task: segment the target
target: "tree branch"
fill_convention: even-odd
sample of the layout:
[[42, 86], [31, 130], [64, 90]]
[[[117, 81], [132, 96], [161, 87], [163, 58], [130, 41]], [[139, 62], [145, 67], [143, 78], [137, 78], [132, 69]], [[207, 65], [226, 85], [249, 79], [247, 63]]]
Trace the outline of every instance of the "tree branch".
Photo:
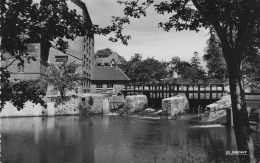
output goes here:
[[6, 69], [16, 61], [18, 59], [13, 59], [13, 61], [9, 64], [2, 68], [5, 69]]
[[[224, 45], [229, 46], [227, 45], [231, 46], [229, 44], [225, 33], [221, 27], [218, 19], [218, 15], [215, 15], [219, 12], [211, 11], [212, 13], [209, 12], [203, 9], [203, 7], [199, 4], [197, 0], [192, 0], [192, 1], [194, 5], [203, 16], [209, 21], [211, 25], [215, 27], [214, 28], [216, 32], [217, 33], [220, 40], [221, 40], [222, 44], [226, 44]], [[215, 14], [212, 14], [213, 13]]]

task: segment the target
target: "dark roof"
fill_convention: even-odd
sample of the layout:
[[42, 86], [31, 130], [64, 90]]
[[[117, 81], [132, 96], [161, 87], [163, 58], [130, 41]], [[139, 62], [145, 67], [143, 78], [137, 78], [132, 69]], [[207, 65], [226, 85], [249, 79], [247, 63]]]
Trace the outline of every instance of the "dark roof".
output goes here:
[[100, 66], [95, 66], [93, 69], [93, 73], [92, 80], [103, 80], [120, 81], [128, 81], [130, 80], [124, 73], [120, 68], [116, 67]]

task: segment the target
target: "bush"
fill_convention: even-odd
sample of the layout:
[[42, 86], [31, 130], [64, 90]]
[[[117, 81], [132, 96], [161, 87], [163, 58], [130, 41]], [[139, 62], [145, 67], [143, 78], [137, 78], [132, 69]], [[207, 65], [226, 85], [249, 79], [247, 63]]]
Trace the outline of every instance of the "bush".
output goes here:
[[80, 114], [90, 114], [91, 110], [91, 106], [86, 103], [87, 102], [81, 102], [79, 105], [79, 110]]
[[92, 106], [94, 104], [94, 100], [92, 96], [90, 96], [88, 100], [88, 104]]
[[0, 96], [2, 104], [1, 108], [3, 107], [5, 102], [8, 101], [12, 102], [15, 107], [19, 110], [23, 109], [23, 106], [26, 101], [30, 101], [36, 104], [39, 103], [46, 108], [47, 107], [46, 103], [42, 100], [42, 96], [46, 95], [45, 94], [44, 92], [45, 92], [42, 88], [39, 80], [25, 80], [15, 83], [8, 82], [3, 84], [1, 83], [2, 88], [1, 90], [1, 94]]

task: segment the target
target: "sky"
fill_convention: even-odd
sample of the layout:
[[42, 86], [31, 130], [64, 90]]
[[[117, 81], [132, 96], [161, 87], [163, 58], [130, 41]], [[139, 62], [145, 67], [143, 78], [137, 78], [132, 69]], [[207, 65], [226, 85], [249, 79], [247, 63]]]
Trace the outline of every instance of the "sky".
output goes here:
[[[204, 51], [206, 47], [206, 42], [209, 37], [208, 30], [202, 29], [197, 33], [194, 31], [185, 31], [177, 32], [174, 28], [169, 32], [165, 32], [162, 28], [158, 28], [159, 21], [166, 22], [169, 15], [157, 15], [152, 5], [147, 11], [147, 17], [139, 19], [130, 19], [132, 20], [130, 25], [126, 25], [123, 33], [131, 35], [131, 39], [128, 43], [128, 47], [124, 45], [120, 42], [113, 43], [108, 40], [109, 36], [103, 36], [95, 35], [95, 51], [106, 48], [109, 48], [116, 52], [120, 55], [125, 57], [126, 60], [128, 60], [136, 53], [141, 54], [143, 59], [145, 59], [149, 57], [153, 57], [158, 60], [170, 61], [172, 57], [179, 56], [181, 60], [190, 61], [191, 57], [192, 57], [194, 52], [198, 52], [201, 57], [204, 55]], [[86, 3], [86, 5], [93, 23], [94, 24], [100, 25], [100, 27], [104, 27], [111, 24], [111, 16], [123, 16], [123, 7], [125, 6], [119, 5], [116, 1], [118, 0], [81, 0]]]

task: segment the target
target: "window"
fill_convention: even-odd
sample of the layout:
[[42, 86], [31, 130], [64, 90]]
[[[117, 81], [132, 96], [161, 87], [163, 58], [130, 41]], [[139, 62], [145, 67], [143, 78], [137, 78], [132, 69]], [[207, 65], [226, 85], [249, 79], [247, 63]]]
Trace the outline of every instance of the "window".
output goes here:
[[18, 72], [24, 72], [24, 65], [18, 65]]
[[107, 88], [113, 88], [113, 84], [107, 84]]
[[97, 83], [96, 88], [103, 88], [103, 85], [102, 84], [98, 84]]
[[67, 62], [68, 58], [68, 56], [55, 56], [56, 62]]

